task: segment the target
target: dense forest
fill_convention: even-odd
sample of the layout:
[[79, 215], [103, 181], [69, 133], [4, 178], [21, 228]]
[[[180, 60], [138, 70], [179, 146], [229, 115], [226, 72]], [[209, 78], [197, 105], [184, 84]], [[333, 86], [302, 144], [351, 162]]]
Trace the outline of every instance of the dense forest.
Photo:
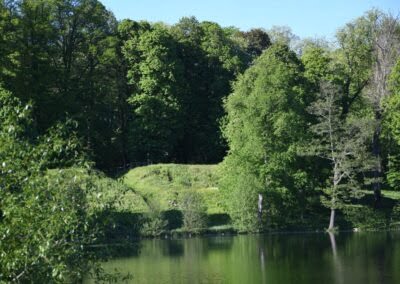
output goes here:
[[[386, 208], [382, 192], [400, 189], [400, 20], [392, 15], [378, 10], [371, 10], [339, 29], [333, 42], [320, 39], [300, 39], [287, 27], [255, 28], [247, 31], [185, 16], [175, 25], [129, 20], [118, 21], [98, 0], [1, 0], [0, 5], [0, 282], [81, 279], [83, 274], [92, 268], [97, 256], [86, 246], [107, 240], [107, 231], [114, 221], [110, 214], [131, 189], [116, 178], [134, 166], [162, 163], [193, 164], [218, 164], [218, 189], [221, 193], [220, 202], [236, 231], [253, 232], [286, 228], [290, 224], [306, 229], [316, 222], [331, 230], [336, 228], [335, 217], [349, 208], [356, 210], [361, 199], [368, 203], [367, 218], [373, 219]], [[194, 206], [201, 212], [198, 195], [183, 196], [182, 208]], [[152, 228], [166, 226], [154, 205]], [[391, 207], [391, 218], [400, 217], [400, 202]], [[196, 217], [184, 215], [184, 222], [197, 224]]]

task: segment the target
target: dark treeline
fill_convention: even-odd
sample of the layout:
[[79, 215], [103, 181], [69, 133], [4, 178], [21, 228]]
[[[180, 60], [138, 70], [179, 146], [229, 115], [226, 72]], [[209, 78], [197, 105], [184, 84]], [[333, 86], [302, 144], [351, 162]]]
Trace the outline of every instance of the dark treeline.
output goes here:
[[235, 28], [221, 28], [218, 24], [210, 22], [199, 22], [194, 18], [184, 18], [174, 26], [127, 20], [117, 22], [113, 15], [99, 1], [2, 1], [1, 10], [1, 81], [4, 87], [24, 102], [32, 104], [36, 132], [43, 133], [55, 124], [70, 119], [77, 123], [77, 130], [86, 151], [98, 168], [107, 171], [134, 161], [197, 163], [213, 163], [221, 161], [227, 149], [220, 132], [220, 120], [223, 115], [222, 99], [230, 93], [232, 80], [247, 67], [254, 58], [270, 45], [269, 36], [259, 28], [244, 33]]
[[[288, 28], [276, 27], [268, 31], [261, 29], [242, 31], [234, 27], [224, 28], [213, 22], [200, 22], [193, 18], [183, 18], [175, 25], [124, 20], [118, 21], [98, 0], [1, 0], [0, 5], [0, 282], [37, 282], [46, 279], [65, 283], [79, 281], [88, 270], [97, 275], [101, 274], [96, 255], [86, 249], [90, 244], [108, 241], [105, 231], [113, 222], [110, 214], [126, 192], [135, 193], [120, 182], [110, 179], [100, 172], [114, 173], [116, 169], [136, 162], [200, 164], [221, 162], [219, 186], [223, 204], [235, 230], [248, 232], [275, 229], [329, 227], [332, 231], [337, 224], [338, 216], [351, 215], [373, 224], [384, 211], [382, 190], [398, 190], [400, 185], [400, 24], [396, 17], [373, 9], [338, 30], [334, 43], [316, 39], [298, 39]], [[388, 215], [400, 211], [400, 204], [392, 206]]]

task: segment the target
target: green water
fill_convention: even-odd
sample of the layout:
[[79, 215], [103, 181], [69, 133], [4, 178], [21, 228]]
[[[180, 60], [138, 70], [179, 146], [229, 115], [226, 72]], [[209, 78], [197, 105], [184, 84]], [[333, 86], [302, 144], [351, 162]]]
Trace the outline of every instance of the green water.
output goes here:
[[106, 271], [112, 271], [116, 268], [123, 273], [132, 273], [134, 278], [128, 283], [163, 283], [167, 284], [188, 283], [192, 284], [199, 283], [302, 283], [348, 283], [352, 284], [379, 283], [389, 284], [400, 283], [400, 232], [392, 233], [341, 233], [335, 236], [327, 234], [290, 234], [268, 235], [247, 235], [228, 237], [217, 237], [170, 240], [146, 240], [141, 242], [139, 252], [133, 252], [131, 257], [116, 258], [103, 264]]

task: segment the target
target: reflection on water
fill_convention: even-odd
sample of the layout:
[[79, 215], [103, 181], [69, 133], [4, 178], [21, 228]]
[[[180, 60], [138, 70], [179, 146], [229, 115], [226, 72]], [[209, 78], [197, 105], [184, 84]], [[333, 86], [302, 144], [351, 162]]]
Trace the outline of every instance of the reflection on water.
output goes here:
[[334, 233], [330, 232], [328, 234], [332, 250], [333, 275], [335, 276], [336, 283], [340, 284], [344, 283], [343, 270], [341, 261], [337, 251], [336, 238]]
[[116, 267], [120, 272], [133, 274], [132, 283], [238, 283], [341, 283], [383, 283], [387, 284], [400, 283], [400, 232], [392, 233], [360, 233], [320, 234], [260, 235], [225, 237], [198, 238], [174, 240], [146, 240], [141, 242], [140, 254], [129, 257], [116, 258], [104, 264], [104, 268], [108, 271], [113, 271]]

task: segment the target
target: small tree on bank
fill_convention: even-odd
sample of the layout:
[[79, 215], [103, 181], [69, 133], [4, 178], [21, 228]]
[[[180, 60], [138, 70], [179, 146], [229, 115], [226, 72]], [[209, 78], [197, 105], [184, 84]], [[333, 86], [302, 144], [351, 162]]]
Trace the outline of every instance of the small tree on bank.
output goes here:
[[329, 225], [328, 230], [333, 230], [335, 226], [335, 217], [336, 209], [340, 209], [348, 199], [361, 197], [360, 185], [356, 177], [357, 174], [370, 168], [373, 163], [372, 159], [368, 153], [367, 145], [367, 141], [372, 135], [372, 120], [365, 118], [351, 118], [342, 119], [340, 106], [341, 94], [333, 86], [326, 84], [322, 84], [318, 98], [308, 109], [309, 113], [315, 116], [317, 123], [310, 128], [315, 137], [307, 147], [307, 155], [315, 156], [329, 161], [330, 165], [331, 178], [326, 189], [324, 191], [326, 195], [322, 200], [323, 205], [327, 207], [331, 210]]
[[196, 233], [199, 232], [207, 227], [207, 215], [206, 213], [207, 209], [201, 196], [198, 192], [194, 191], [185, 191], [181, 199], [181, 208], [183, 215], [183, 225], [185, 230], [191, 231]]

